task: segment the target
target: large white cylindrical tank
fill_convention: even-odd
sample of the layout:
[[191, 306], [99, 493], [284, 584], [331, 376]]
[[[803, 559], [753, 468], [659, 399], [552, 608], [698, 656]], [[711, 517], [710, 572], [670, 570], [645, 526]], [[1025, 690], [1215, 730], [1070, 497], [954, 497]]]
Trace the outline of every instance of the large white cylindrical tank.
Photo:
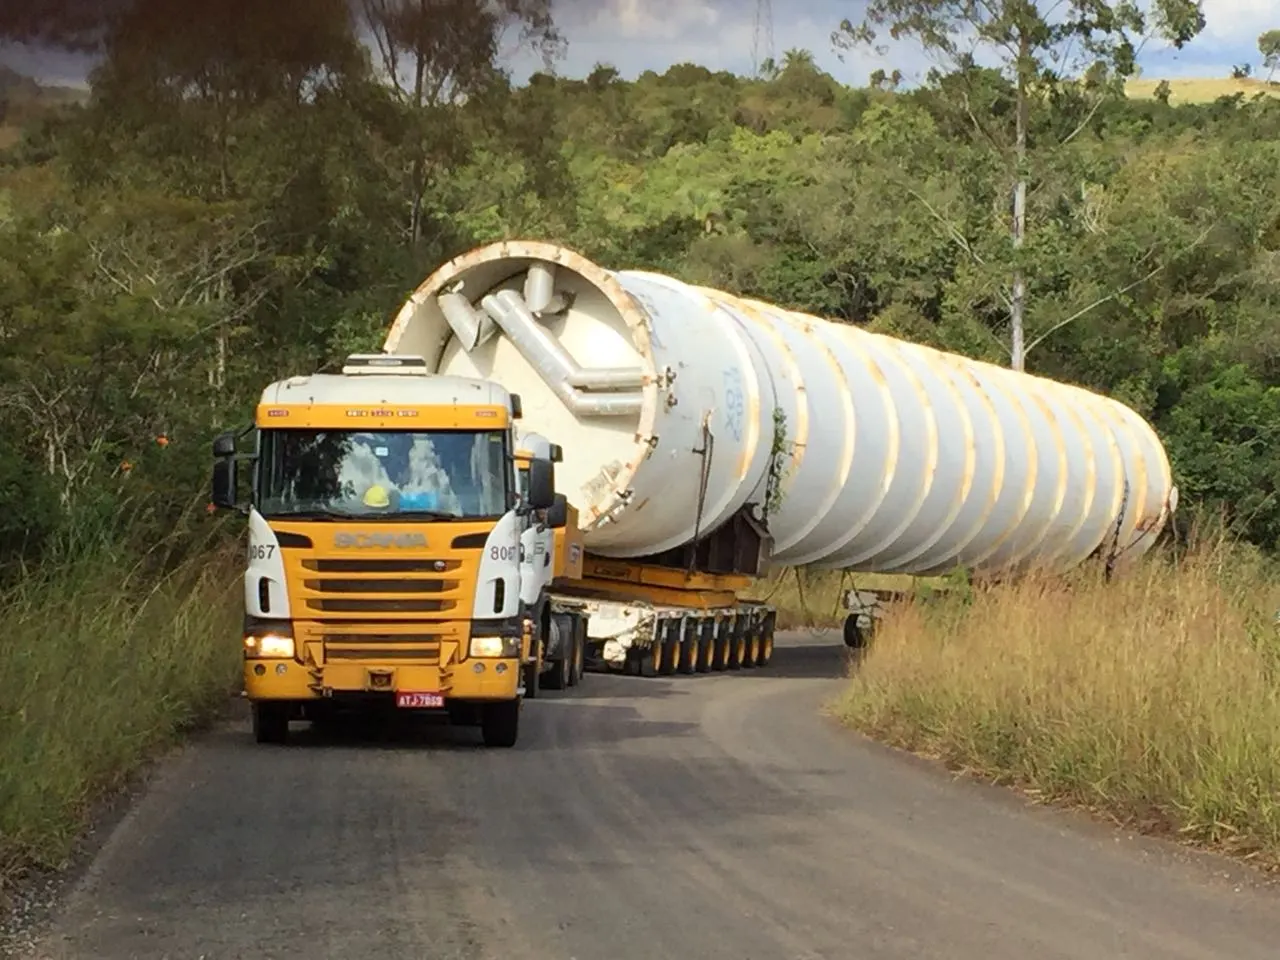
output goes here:
[[420, 355], [440, 374], [494, 379], [523, 398], [523, 427], [563, 446], [557, 484], [579, 510], [587, 549], [610, 558], [642, 557], [678, 547], [715, 528], [749, 503], [766, 513], [776, 563], [933, 575], [963, 563], [979, 573], [1072, 567], [1099, 549], [1124, 561], [1148, 550], [1177, 503], [1169, 463], [1155, 431], [1126, 405], [1081, 389], [641, 271], [610, 271], [552, 243], [511, 241], [475, 249], [438, 268], [405, 303], [385, 340], [384, 351]]

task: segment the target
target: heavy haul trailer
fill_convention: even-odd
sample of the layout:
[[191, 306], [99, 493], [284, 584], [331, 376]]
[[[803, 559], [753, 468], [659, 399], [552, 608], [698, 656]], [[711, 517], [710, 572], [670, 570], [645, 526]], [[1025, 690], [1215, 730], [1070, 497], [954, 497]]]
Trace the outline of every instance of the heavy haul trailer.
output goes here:
[[[259, 742], [283, 742], [293, 719], [316, 720], [347, 708], [385, 707], [446, 713], [455, 723], [480, 725], [486, 744], [509, 747], [517, 741], [522, 700], [536, 693], [541, 675], [549, 686], [573, 685], [583, 676], [585, 625], [577, 612], [549, 609], [549, 584], [574, 572], [566, 557], [577, 535], [557, 536], [555, 527], [577, 526], [576, 512], [554, 493], [554, 464], [547, 457], [523, 455], [515, 429], [520, 399], [493, 382], [429, 375], [420, 359], [376, 355], [350, 357], [341, 373], [292, 377], [266, 386], [252, 427], [214, 441], [213, 502], [247, 514], [248, 558], [244, 578], [244, 691], [252, 707], [254, 731]], [[238, 497], [237, 466], [244, 459], [252, 463], [252, 495], [243, 505]], [[237, 440], [254, 432], [253, 452], [241, 456]]]
[[[767, 666], [772, 656], [775, 613], [770, 605], [741, 600], [737, 594], [751, 585], [751, 578], [673, 570], [653, 565], [615, 562], [586, 553], [576, 510], [562, 493], [556, 493], [556, 503], [548, 512], [548, 523], [555, 531], [552, 560], [554, 572], [549, 593], [552, 624], [547, 643], [548, 657], [558, 664], [563, 664], [562, 639], [573, 629], [584, 629], [585, 667], [618, 669], [631, 674], [648, 676]], [[520, 457], [526, 464], [533, 451], [557, 464], [563, 460], [563, 449], [537, 435], [525, 436]], [[543, 685], [562, 687], [559, 665], [543, 674]]]
[[496, 382], [522, 397], [525, 427], [562, 445], [558, 484], [579, 513], [583, 574], [552, 583], [555, 609], [586, 611], [592, 653], [612, 666], [646, 674], [768, 662], [774, 611], [741, 595], [770, 563], [930, 576], [962, 565], [978, 576], [1010, 576], [1036, 567], [1064, 570], [1098, 555], [1110, 563], [1127, 564], [1150, 548], [1177, 505], [1169, 462], [1156, 434], [1133, 409], [1089, 391], [643, 271], [608, 270], [554, 243], [511, 241], [480, 247], [443, 264], [406, 300], [384, 341], [384, 353], [420, 357], [437, 374]]

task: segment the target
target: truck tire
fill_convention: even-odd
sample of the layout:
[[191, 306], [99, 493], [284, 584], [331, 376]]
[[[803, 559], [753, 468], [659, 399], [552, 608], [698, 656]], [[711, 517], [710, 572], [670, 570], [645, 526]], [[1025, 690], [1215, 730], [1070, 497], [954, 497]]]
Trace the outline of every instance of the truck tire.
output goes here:
[[541, 676], [538, 671], [538, 662], [536, 659], [534, 662], [523, 665], [521, 669], [524, 671], [525, 699], [536, 699], [539, 693], [539, 689], [541, 685]]
[[584, 676], [585, 656], [585, 640], [580, 630], [575, 626], [573, 647], [569, 678], [569, 686], [574, 687], [578, 685]]
[[518, 739], [521, 702], [518, 698], [512, 700], [486, 704], [483, 709], [482, 725], [482, 734], [485, 745], [491, 747], [513, 747]]
[[252, 726], [256, 742], [280, 744], [287, 742], [289, 733], [289, 705], [285, 702], [261, 701], [252, 704]]
[[570, 677], [572, 668], [572, 650], [567, 650], [559, 660], [553, 661], [551, 668], [542, 678], [542, 686], [550, 690], [565, 690], [571, 683]]

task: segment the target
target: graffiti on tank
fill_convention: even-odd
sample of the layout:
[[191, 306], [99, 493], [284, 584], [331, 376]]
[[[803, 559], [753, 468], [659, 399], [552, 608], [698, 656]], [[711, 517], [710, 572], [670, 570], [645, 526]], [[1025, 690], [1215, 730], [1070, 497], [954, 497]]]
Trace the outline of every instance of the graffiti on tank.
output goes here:
[[646, 292], [631, 291], [631, 296], [641, 305], [648, 315], [647, 327], [651, 344], [656, 347], [662, 349], [665, 345], [657, 329], [656, 319], [660, 312], [653, 299]]
[[740, 385], [741, 378], [740, 369], [736, 366], [723, 370], [724, 390], [724, 409], [726, 426], [736, 442], [740, 442], [742, 438], [745, 407], [743, 392]]

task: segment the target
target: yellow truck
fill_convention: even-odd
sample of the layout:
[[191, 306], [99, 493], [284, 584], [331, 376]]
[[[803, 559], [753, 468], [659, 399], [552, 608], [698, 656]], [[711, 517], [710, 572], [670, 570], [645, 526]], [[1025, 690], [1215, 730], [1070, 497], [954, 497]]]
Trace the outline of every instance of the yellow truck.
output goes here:
[[[517, 742], [522, 698], [537, 689], [542, 671], [547, 685], [573, 686], [583, 677], [585, 629], [572, 609], [552, 617], [548, 592], [553, 577], [572, 573], [568, 552], [582, 553], [575, 539], [576, 514], [554, 490], [554, 445], [535, 452], [516, 449], [520, 399], [493, 382], [428, 375], [420, 359], [355, 354], [340, 373], [293, 377], [268, 385], [260, 398], [253, 427], [220, 435], [214, 442], [213, 500], [217, 506], [242, 510], [248, 517], [247, 565], [244, 580], [244, 685], [258, 742], [284, 742], [292, 719], [314, 720], [339, 707], [383, 702], [403, 709], [447, 711], [453, 722], [480, 725], [486, 744], [509, 747]], [[240, 503], [238, 463], [252, 464], [251, 496]], [[252, 433], [253, 452], [240, 454], [239, 446]]]

